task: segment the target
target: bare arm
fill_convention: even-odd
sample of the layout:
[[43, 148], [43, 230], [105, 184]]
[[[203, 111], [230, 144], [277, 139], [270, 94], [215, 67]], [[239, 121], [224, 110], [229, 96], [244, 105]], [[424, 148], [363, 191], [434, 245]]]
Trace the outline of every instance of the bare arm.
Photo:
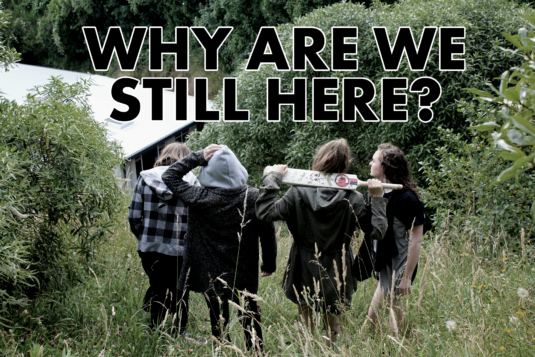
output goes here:
[[418, 225], [420, 226], [413, 227], [410, 233], [411, 237], [408, 255], [408, 259], [405, 270], [404, 274], [400, 283], [399, 289], [401, 295], [410, 294], [412, 291], [412, 276], [415, 268], [419, 259], [420, 252], [423, 238], [423, 225]]

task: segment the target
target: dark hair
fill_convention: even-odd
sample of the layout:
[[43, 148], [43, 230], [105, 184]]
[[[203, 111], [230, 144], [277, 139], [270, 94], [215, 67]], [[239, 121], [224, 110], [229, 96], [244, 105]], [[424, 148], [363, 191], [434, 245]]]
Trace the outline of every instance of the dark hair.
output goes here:
[[318, 148], [314, 157], [312, 166], [312, 170], [324, 173], [344, 173], [348, 171], [351, 160], [351, 152], [345, 139], [337, 139], [339, 140], [334, 140], [327, 143]]
[[190, 152], [189, 148], [185, 144], [175, 142], [177, 143], [172, 143], [168, 145], [163, 149], [161, 154], [157, 161], [155, 162], [154, 167], [163, 166], [169, 166], [178, 161], [182, 158], [188, 155]]
[[408, 160], [402, 150], [395, 146], [389, 143], [384, 143], [378, 146], [378, 149], [381, 153], [381, 167], [386, 180], [391, 183], [402, 184], [404, 188], [413, 192], [420, 199], [420, 195], [417, 187], [411, 176]]

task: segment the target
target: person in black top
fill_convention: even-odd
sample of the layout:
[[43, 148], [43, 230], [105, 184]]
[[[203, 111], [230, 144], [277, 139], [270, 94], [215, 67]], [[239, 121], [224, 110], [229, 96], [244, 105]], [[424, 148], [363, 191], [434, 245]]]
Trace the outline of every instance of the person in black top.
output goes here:
[[404, 189], [397, 191], [385, 190], [383, 197], [388, 199], [386, 212], [388, 223], [388, 227], [384, 240], [373, 242], [375, 254], [374, 269], [378, 277], [378, 284], [369, 309], [368, 316], [375, 325], [377, 313], [384, 301], [390, 301], [390, 295], [394, 294], [394, 304], [393, 309], [396, 313], [397, 324], [390, 324], [389, 327], [392, 334], [397, 334], [404, 318], [399, 296], [412, 293], [412, 283], [414, 279], [421, 248], [425, 218], [423, 207], [417, 187], [411, 177], [408, 161], [400, 149], [390, 144], [381, 144], [375, 153], [371, 162], [371, 176], [377, 178], [383, 182], [402, 184]]

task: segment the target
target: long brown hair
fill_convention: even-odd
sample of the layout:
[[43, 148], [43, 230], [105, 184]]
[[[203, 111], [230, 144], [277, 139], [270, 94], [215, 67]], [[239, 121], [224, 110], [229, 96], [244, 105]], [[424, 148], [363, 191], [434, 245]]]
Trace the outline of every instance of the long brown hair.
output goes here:
[[334, 140], [327, 143], [318, 148], [314, 157], [312, 166], [312, 170], [324, 173], [346, 173], [352, 160], [352, 155], [349, 147], [345, 139], [337, 139], [339, 140]]
[[378, 149], [381, 153], [381, 167], [387, 181], [391, 183], [402, 184], [404, 188], [413, 192], [420, 199], [420, 195], [418, 189], [412, 178], [410, 171], [409, 163], [403, 151], [397, 147], [389, 143], [383, 143], [378, 146]]
[[185, 144], [176, 142], [177, 143], [172, 143], [168, 145], [163, 149], [161, 154], [157, 161], [155, 162], [154, 167], [163, 166], [169, 166], [178, 161], [182, 158], [188, 155], [190, 152], [189, 148]]

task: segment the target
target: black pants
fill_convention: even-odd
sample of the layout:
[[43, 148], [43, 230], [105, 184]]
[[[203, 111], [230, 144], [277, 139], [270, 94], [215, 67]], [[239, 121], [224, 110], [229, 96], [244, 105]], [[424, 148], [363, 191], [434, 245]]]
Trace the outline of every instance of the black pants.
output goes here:
[[[245, 297], [245, 309], [247, 312], [238, 311], [238, 315], [244, 329], [245, 341], [247, 349], [253, 348], [262, 350], [263, 346], [263, 339], [262, 330], [260, 325], [261, 319], [260, 308], [252, 298]], [[221, 305], [215, 295], [205, 294], [204, 297], [209, 309], [210, 320], [211, 322], [212, 335], [221, 340], [222, 336], [222, 329], [226, 329], [229, 319], [229, 295], [220, 297]], [[185, 321], [187, 324], [187, 313], [183, 314], [182, 309], [188, 310], [188, 304], [189, 292], [178, 295], [183, 297], [179, 303], [180, 315], [185, 317]], [[256, 336], [255, 346], [253, 347], [251, 323], [253, 323]], [[239, 299], [236, 291], [232, 299], [235, 303], [239, 304]], [[221, 327], [220, 320], [220, 314], [224, 320], [223, 328]]]
[[[171, 256], [155, 252], [142, 252], [138, 251], [144, 269], [149, 279], [149, 287], [145, 295], [143, 303], [143, 308], [151, 313], [151, 325], [156, 326], [164, 320], [166, 312], [168, 312], [168, 319], [173, 319], [174, 315], [177, 311], [177, 302], [181, 297], [177, 288], [177, 283], [181, 270], [183, 262], [183, 257]], [[186, 326], [188, 310], [183, 308], [181, 311], [182, 316], [175, 318], [174, 325], [181, 328]]]

